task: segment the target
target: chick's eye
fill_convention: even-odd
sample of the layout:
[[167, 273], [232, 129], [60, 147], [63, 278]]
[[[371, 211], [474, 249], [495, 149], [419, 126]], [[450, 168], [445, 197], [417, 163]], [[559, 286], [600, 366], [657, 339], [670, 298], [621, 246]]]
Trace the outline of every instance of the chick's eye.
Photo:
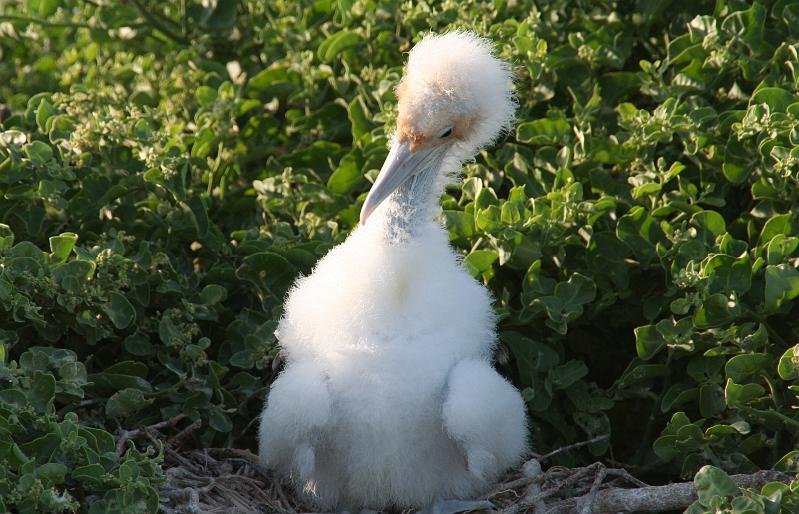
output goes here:
[[448, 137], [452, 134], [454, 128], [450, 127], [440, 133], [438, 136], [439, 139], [444, 139]]

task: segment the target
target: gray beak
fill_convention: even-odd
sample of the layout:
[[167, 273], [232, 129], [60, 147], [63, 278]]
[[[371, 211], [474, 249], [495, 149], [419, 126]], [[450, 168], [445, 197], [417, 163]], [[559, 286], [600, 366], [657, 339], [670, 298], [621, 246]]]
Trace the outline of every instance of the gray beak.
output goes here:
[[435, 147], [411, 151], [409, 143], [394, 141], [378, 176], [367, 196], [360, 213], [360, 224], [365, 224], [368, 218], [380, 204], [408, 179], [431, 164], [435, 160], [443, 155], [443, 145]]

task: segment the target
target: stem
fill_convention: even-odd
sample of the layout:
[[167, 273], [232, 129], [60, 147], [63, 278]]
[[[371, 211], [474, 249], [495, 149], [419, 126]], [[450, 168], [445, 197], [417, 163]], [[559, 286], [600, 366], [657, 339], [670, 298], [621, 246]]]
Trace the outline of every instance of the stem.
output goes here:
[[799, 421], [796, 420], [770, 408], [766, 410], [757, 409], [750, 407], [739, 407], [739, 410], [753, 417], [765, 420], [770, 419], [774, 421], [778, 421], [782, 423], [784, 427], [794, 434], [799, 433]]
[[551, 457], [563, 452], [578, 448], [607, 439], [609, 438], [609, 434], [604, 434], [593, 438], [589, 440], [583, 441], [565, 446], [552, 451], [536, 458], [540, 461], [544, 461]]
[[85, 23], [65, 22], [55, 22], [31, 17], [16, 15], [0, 15], [0, 21], [21, 22], [26, 22], [30, 24], [36, 24], [44, 27], [53, 28], [91, 28], [93, 27]]
[[157, 30], [174, 41], [188, 46], [190, 42], [184, 35], [177, 34], [163, 24], [160, 19], [153, 14], [138, 0], [131, 0], [131, 1], [145, 19]]
[[188, 25], [188, 12], [186, 2], [186, 0], [181, 0], [182, 20], [182, 30], [184, 34], [188, 34], [189, 30]]

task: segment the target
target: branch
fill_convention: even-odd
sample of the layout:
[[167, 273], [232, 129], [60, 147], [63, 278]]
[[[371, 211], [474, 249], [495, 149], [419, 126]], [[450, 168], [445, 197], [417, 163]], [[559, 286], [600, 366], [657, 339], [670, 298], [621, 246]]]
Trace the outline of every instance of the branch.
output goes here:
[[[593, 512], [604, 513], [624, 511], [645, 512], [656, 512], [676, 510], [684, 510], [698, 498], [692, 482], [684, 482], [658, 486], [649, 486], [632, 489], [618, 488], [611, 488], [597, 491], [593, 504]], [[769, 482], [776, 481], [786, 483], [791, 482], [791, 477], [781, 472], [770, 470], [763, 470], [749, 475], [743, 474], [730, 476], [739, 488], [759, 488]], [[550, 512], [563, 514], [573, 512], [578, 503], [588, 499], [588, 495], [558, 502], [549, 506]]]
[[174, 436], [169, 442], [170, 445], [175, 448], [179, 448], [182, 441], [184, 439], [189, 435], [201, 427], [202, 423], [201, 419], [197, 419]]
[[541, 456], [537, 457], [539, 461], [543, 461], [562, 452], [578, 448], [597, 442], [607, 439], [609, 436], [609, 434], [604, 434], [585, 441], [583, 441], [569, 445], [559, 448]]
[[[183, 35], [177, 34], [165, 26], [158, 17], [153, 14], [138, 0], [130, 0], [141, 14], [154, 28], [174, 41], [187, 46], [190, 42], [188, 38]], [[176, 23], [172, 20], [169, 20], [174, 24]]]
[[125, 443], [130, 439], [136, 437], [142, 433], [159, 430], [159, 429], [174, 426], [185, 417], [185, 414], [179, 414], [169, 419], [143, 428], [130, 430], [125, 430], [121, 433], [117, 442], [116, 450], [118, 455], [123, 455]]
[[19, 22], [26, 22], [29, 24], [34, 24], [49, 28], [93, 28], [89, 24], [73, 22], [62, 22], [50, 21], [42, 19], [18, 15], [4, 15], [0, 15], [0, 21]]
[[582, 497], [581, 502], [581, 507], [580, 514], [593, 514], [597, 494], [599, 493], [599, 489], [607, 474], [607, 470], [604, 465], [599, 464], [591, 488], [587, 494]]

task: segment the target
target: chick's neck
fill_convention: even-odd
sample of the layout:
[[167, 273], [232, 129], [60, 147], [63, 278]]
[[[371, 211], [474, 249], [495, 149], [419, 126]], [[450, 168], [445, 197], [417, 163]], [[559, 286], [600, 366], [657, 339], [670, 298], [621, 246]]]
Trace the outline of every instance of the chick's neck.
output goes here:
[[404, 182], [386, 199], [378, 220], [381, 231], [384, 235], [384, 240], [390, 244], [402, 244], [415, 236], [419, 228], [433, 220], [439, 209], [438, 200], [443, 192], [443, 186], [440, 179], [441, 170], [440, 164], [421, 170]]

